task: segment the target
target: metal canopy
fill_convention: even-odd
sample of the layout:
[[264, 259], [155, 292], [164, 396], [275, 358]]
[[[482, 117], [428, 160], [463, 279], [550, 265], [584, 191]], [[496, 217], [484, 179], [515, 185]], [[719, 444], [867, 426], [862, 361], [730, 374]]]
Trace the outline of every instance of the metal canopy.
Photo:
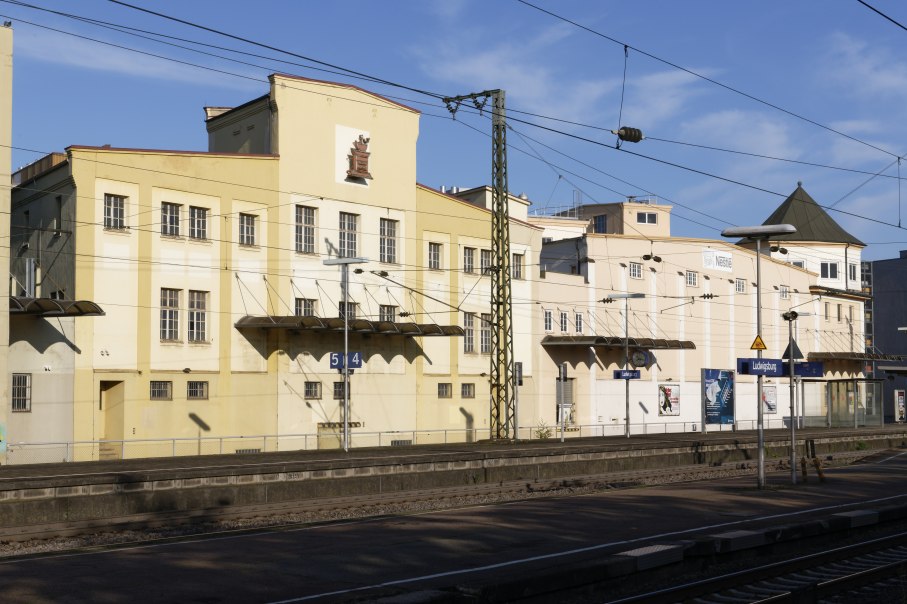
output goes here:
[[45, 298], [37, 298], [10, 296], [10, 314], [17, 315], [26, 315], [46, 317], [59, 316], [104, 316], [105, 312], [94, 302], [82, 300], [68, 300]]
[[853, 352], [810, 352], [808, 355], [808, 360], [812, 360], [833, 361], [837, 360], [860, 361], [884, 361], [901, 362], [907, 359], [904, 355], [880, 354]]
[[[460, 326], [454, 325], [403, 323], [384, 321], [372, 321], [364, 319], [351, 319], [348, 323], [350, 333], [391, 336], [396, 335], [409, 337], [444, 336], [452, 337], [463, 336], [465, 332]], [[325, 318], [310, 316], [254, 316], [248, 315], [239, 319], [235, 324], [236, 329], [297, 330], [319, 332], [333, 332], [342, 333], [344, 329], [344, 318]]]
[[549, 336], [543, 337], [542, 346], [588, 346], [608, 348], [622, 348], [626, 346], [645, 349], [662, 350], [691, 350], [696, 348], [695, 344], [691, 341], [645, 338], [627, 338], [607, 336]]

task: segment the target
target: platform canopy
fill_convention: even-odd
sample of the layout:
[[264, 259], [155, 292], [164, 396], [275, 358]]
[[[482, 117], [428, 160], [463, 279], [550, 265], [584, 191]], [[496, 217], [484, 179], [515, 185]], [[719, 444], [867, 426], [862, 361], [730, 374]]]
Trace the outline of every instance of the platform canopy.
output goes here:
[[901, 362], [907, 359], [904, 355], [883, 354], [879, 354], [860, 352], [810, 352], [808, 355], [808, 360], [813, 361], [834, 361], [838, 360], [845, 361], [880, 361]]
[[[448, 337], [463, 336], [465, 332], [462, 327], [455, 325], [421, 324], [406, 322], [374, 321], [363, 319], [349, 319], [348, 324], [349, 332], [374, 335], [417, 337], [437, 336]], [[342, 317], [328, 318], [309, 316], [259, 316], [245, 315], [234, 324], [237, 329], [289, 330], [319, 332], [344, 332], [345, 322]]]
[[626, 347], [653, 350], [691, 350], [697, 348], [692, 341], [688, 341], [634, 337], [627, 338], [608, 336], [559, 336], [547, 335], [541, 342], [542, 346], [557, 346], [596, 347], [622, 349]]
[[9, 310], [11, 315], [26, 315], [46, 317], [59, 316], [104, 316], [105, 312], [94, 302], [82, 300], [69, 300], [46, 298], [36, 298], [11, 296]]

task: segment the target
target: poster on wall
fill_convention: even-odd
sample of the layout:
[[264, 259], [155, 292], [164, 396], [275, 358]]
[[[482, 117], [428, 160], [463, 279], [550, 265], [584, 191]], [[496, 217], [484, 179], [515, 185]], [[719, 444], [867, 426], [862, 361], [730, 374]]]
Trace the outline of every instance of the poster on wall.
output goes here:
[[763, 414], [777, 414], [777, 386], [763, 386], [762, 392], [763, 410]]
[[671, 383], [663, 383], [658, 385], [658, 398], [659, 402], [658, 411], [658, 416], [676, 416], [680, 414], [679, 403], [679, 392], [680, 388], [679, 384]]
[[702, 373], [703, 403], [705, 408], [705, 424], [733, 424], [735, 419], [734, 406], [734, 370], [708, 369], [703, 368]]
[[905, 390], [899, 389], [894, 391], [895, 397], [895, 410], [897, 419], [896, 422], [905, 422], [907, 419], [907, 408], [905, 408]]

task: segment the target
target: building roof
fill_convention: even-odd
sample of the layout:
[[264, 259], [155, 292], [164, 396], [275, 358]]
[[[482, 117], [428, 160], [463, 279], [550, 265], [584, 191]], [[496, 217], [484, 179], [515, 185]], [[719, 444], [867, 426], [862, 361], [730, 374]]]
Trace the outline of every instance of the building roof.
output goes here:
[[772, 241], [806, 241], [853, 244], [865, 247], [865, 244], [850, 234], [837, 224], [817, 202], [802, 188], [802, 184], [798, 183], [796, 190], [765, 220], [764, 225], [775, 224], [790, 224], [797, 228], [797, 232], [790, 235], [772, 236]]

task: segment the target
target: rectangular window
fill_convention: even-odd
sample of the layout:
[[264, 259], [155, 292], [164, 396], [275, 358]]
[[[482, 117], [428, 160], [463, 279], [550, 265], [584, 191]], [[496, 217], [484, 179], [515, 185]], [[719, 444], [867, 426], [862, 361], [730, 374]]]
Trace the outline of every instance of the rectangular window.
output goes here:
[[480, 336], [480, 352], [486, 354], [491, 352], [491, 339], [492, 319], [492, 315], [484, 313], [481, 315]]
[[575, 313], [575, 329], [576, 333], [582, 334], [584, 329], [583, 320], [583, 313]]
[[311, 254], [315, 253], [315, 242], [316, 238], [315, 231], [316, 208], [298, 205], [296, 207], [295, 244], [296, 252], [301, 253]]
[[181, 206], [173, 203], [162, 202], [161, 209], [161, 235], [178, 237], [180, 234], [180, 216]]
[[805, 261], [803, 260], [792, 260], [792, 265], [797, 267], [800, 268], [805, 268]]
[[824, 304], [824, 318], [827, 322], [828, 321], [830, 317], [830, 303], [826, 302]]
[[607, 231], [607, 215], [598, 215], [593, 218], [593, 232], [597, 234], [605, 234]]
[[783, 299], [789, 299], [790, 297], [790, 291], [789, 286], [785, 285], [780, 285], [780, 298]]
[[838, 304], [836, 305], [837, 315], [837, 321], [840, 322], [842, 321], [842, 304]]
[[338, 305], [339, 317], [342, 318], [348, 314], [348, 320], [353, 320], [357, 318], [357, 311], [358, 303], [350, 303], [340, 302]]
[[342, 212], [339, 215], [339, 251], [340, 257], [347, 258], [356, 257], [358, 249], [357, 247], [358, 215]]
[[321, 382], [312, 381], [308, 381], [304, 383], [304, 399], [321, 399], [322, 395], [322, 386]]
[[521, 254], [513, 254], [512, 259], [512, 278], [520, 280], [523, 279], [523, 262], [524, 256]]
[[31, 374], [19, 373], [12, 374], [11, 391], [12, 412], [31, 412]]
[[633, 279], [642, 279], [642, 264], [635, 262], [629, 262], [629, 277]]
[[657, 224], [657, 213], [653, 212], [637, 212], [636, 216], [638, 224]]
[[187, 384], [187, 399], [192, 400], [207, 400], [209, 397], [208, 389], [209, 383], [206, 381], [189, 381]]
[[395, 322], [397, 313], [397, 307], [393, 305], [380, 305], [379, 310], [379, 320], [383, 322]]
[[438, 383], [438, 398], [452, 398], [452, 383]]
[[344, 381], [333, 382], [333, 400], [344, 400]]
[[850, 263], [848, 267], [849, 269], [849, 281], [856, 282], [857, 278], [857, 265], [854, 263]]
[[189, 237], [193, 239], [198, 239], [203, 240], [207, 239], [207, 216], [208, 210], [205, 208], [190, 206], [189, 211]]
[[255, 246], [255, 215], [241, 213], [239, 216], [239, 245]]
[[741, 294], [746, 292], [746, 283], [745, 279], [737, 278], [735, 280], [735, 289], [736, 293], [741, 293]]
[[442, 247], [440, 243], [428, 242], [428, 268], [434, 270], [439, 270], [441, 267], [441, 251]]
[[150, 396], [151, 400], [172, 400], [172, 381], [151, 381], [150, 386]]
[[838, 262], [822, 262], [820, 266], [820, 277], [826, 279], [838, 279]]
[[568, 332], [568, 317], [567, 312], [560, 312], [560, 332]]
[[160, 339], [167, 341], [175, 341], [179, 340], [179, 307], [180, 289], [161, 288], [160, 316]]
[[316, 316], [315, 309], [315, 299], [297, 298], [295, 300], [295, 316], [304, 317], [311, 317]]
[[188, 340], [191, 342], [202, 342], [207, 341], [206, 322], [207, 300], [208, 292], [191, 290], [189, 291], [188, 326]]
[[385, 263], [397, 263], [397, 231], [398, 221], [381, 218], [380, 223], [380, 247], [379, 252], [380, 262]]
[[474, 331], [475, 313], [464, 313], [464, 352], [469, 353], [475, 352]]
[[549, 332], [553, 331], [553, 318], [551, 310], [544, 310], [544, 331]]
[[466, 273], [473, 273], [475, 269], [475, 254], [476, 250], [475, 248], [465, 247], [463, 254], [463, 271]]
[[686, 285], [689, 287], [698, 287], [698, 273], [694, 271], [689, 271], [689, 269], [686, 273]]
[[461, 398], [468, 399], [475, 398], [475, 383], [461, 383]]
[[125, 229], [125, 204], [126, 198], [123, 196], [109, 194], [105, 194], [104, 201], [104, 229]]
[[483, 249], [480, 253], [480, 273], [483, 275], [487, 274], [491, 270], [492, 262], [492, 251]]

